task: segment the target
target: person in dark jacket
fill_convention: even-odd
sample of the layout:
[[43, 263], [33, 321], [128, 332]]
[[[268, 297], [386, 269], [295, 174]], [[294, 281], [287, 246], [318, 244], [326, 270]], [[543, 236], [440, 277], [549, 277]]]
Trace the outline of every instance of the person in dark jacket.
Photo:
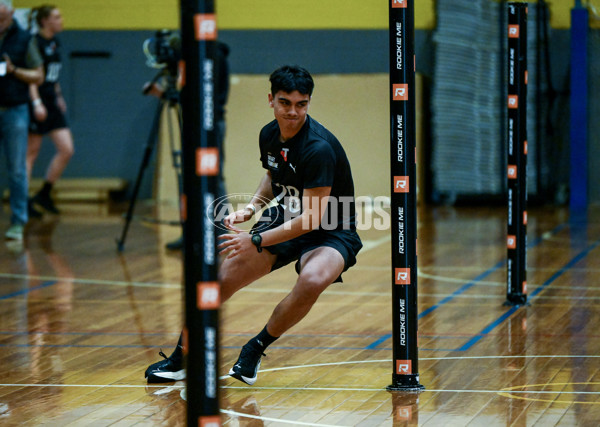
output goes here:
[[28, 105], [29, 101], [29, 84], [40, 84], [43, 79], [43, 63], [36, 45], [35, 41], [28, 32], [21, 28], [13, 18], [14, 10], [11, 0], [0, 0], [0, 150], [5, 153], [9, 180], [11, 218], [10, 225], [5, 234], [5, 239], [21, 241], [23, 237], [24, 227], [28, 220], [27, 204], [28, 200], [28, 182], [26, 166], [26, 160], [29, 119]]

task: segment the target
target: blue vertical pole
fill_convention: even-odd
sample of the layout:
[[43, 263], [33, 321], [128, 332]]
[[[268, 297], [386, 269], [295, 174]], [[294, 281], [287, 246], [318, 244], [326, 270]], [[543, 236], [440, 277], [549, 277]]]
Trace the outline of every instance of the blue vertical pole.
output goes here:
[[587, 62], [588, 10], [581, 6], [581, 2], [577, 0], [575, 8], [571, 12], [571, 49], [570, 90], [571, 94], [570, 105], [570, 149], [571, 153], [570, 174], [570, 211], [579, 211], [587, 208], [588, 200], [588, 173], [587, 150], [588, 128], [588, 66]]

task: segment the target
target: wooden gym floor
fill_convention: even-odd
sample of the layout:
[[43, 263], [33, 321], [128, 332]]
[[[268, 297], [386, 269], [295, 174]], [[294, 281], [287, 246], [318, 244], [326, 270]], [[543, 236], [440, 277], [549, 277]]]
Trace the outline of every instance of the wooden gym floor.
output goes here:
[[[420, 379], [426, 390], [420, 394], [394, 394], [384, 391], [392, 376], [389, 234], [385, 231], [370, 230], [360, 231], [365, 244], [356, 266], [344, 275], [344, 284], [333, 285], [324, 293], [308, 317], [268, 349], [257, 383], [252, 388], [225, 376], [221, 382], [223, 425], [389, 426], [393, 425], [460, 426], [598, 426], [600, 413], [600, 208], [591, 209], [586, 217], [571, 218], [564, 209], [538, 208], [529, 210], [528, 288], [531, 306], [519, 308], [505, 307], [505, 207], [423, 207], [419, 211], [419, 291]], [[179, 395], [184, 384], [146, 386], [143, 374], [148, 364], [159, 360], [158, 351], [171, 352], [182, 325], [180, 280], [182, 268], [179, 254], [164, 251], [164, 243], [179, 235], [178, 227], [134, 220], [122, 254], [117, 253], [115, 240], [122, 230], [122, 213], [97, 204], [62, 204], [62, 216], [30, 222], [23, 247], [3, 242], [0, 246], [0, 425], [78, 426], [183, 425], [186, 405]], [[221, 372], [224, 376], [237, 357], [240, 347], [262, 328], [275, 304], [289, 291], [296, 277], [290, 266], [241, 291], [223, 306]], [[177, 215], [170, 211], [141, 205], [138, 210], [153, 218]]]

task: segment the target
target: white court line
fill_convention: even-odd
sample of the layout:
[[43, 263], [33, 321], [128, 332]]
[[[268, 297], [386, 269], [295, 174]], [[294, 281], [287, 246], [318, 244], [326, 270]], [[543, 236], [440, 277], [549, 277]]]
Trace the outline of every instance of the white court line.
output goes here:
[[[419, 361], [436, 360], [452, 360], [475, 359], [501, 359], [524, 358], [600, 358], [600, 355], [516, 355], [514, 356], [456, 356], [419, 358]], [[349, 361], [339, 362], [333, 362], [317, 364], [301, 365], [294, 366], [273, 368], [260, 370], [261, 373], [295, 369], [308, 368], [343, 365], [367, 363], [392, 363], [392, 359], [382, 359], [378, 360]], [[219, 378], [221, 380], [229, 378], [231, 377], [228, 375], [224, 375]]]
[[[161, 393], [153, 393], [156, 394], [164, 394], [175, 389], [183, 389], [186, 385], [172, 385], [168, 386], [162, 385], [144, 385], [122, 384], [54, 384], [24, 384], [16, 383], [14, 384], [0, 384], [0, 387], [19, 387], [44, 388], [48, 387], [61, 388], [145, 388], [169, 389]], [[384, 387], [380, 388], [363, 388], [341, 387], [272, 387], [247, 386], [222, 386], [219, 388], [226, 389], [261, 390], [283, 390], [306, 391], [347, 391], [374, 392], [387, 391]], [[557, 390], [555, 391], [533, 390], [511, 390], [507, 389], [493, 390], [467, 389], [426, 389], [427, 392], [477, 393], [495, 393], [508, 392], [513, 393], [568, 394], [600, 394], [600, 392], [568, 391]], [[552, 382], [545, 385], [551, 386]]]
[[182, 286], [178, 284], [143, 282], [116, 281], [93, 279], [85, 279], [65, 277], [45, 276], [37, 276], [17, 274], [0, 273], [0, 278], [47, 281], [67, 281], [75, 283], [94, 284], [102, 285], [121, 286], [147, 287], [166, 288], [179, 288]]
[[[425, 389], [422, 393], [477, 393], [496, 394], [505, 393], [516, 394], [579, 395], [600, 395], [600, 392], [579, 391], [519, 390], [504, 389], [496, 390]], [[0, 387], [77, 387], [100, 388], [153, 388], [162, 389], [153, 394], [163, 394], [176, 389], [184, 389], [184, 385], [172, 385], [168, 386], [160, 385], [127, 385], [123, 384], [107, 385], [63, 384], [0, 384]], [[356, 388], [334, 387], [259, 387], [237, 386], [223, 386], [222, 389], [259, 390], [271, 390], [316, 391], [337, 392], [341, 391], [364, 392], [387, 392], [386, 388]], [[600, 358], [600, 355], [518, 355], [516, 356], [475, 356], [437, 357], [423, 358], [419, 360], [449, 360], [472, 359], [497, 359], [520, 358]], [[329, 425], [285, 420], [241, 413], [221, 408], [222, 413], [239, 417], [270, 421], [283, 424], [290, 424], [323, 427], [330, 427]], [[388, 358], [381, 360], [374, 360], [352, 361], [304, 365], [275, 368], [259, 371], [261, 372], [276, 371], [324, 366], [366, 363], [392, 363]], [[227, 378], [230, 376], [224, 376], [219, 379]]]
[[[457, 393], [484, 393], [488, 394], [507, 393], [536, 394], [577, 394], [600, 395], [600, 391], [595, 392], [579, 391], [566, 391], [558, 390], [554, 391], [534, 390], [527, 390], [519, 391], [506, 389], [494, 390], [464, 389], [458, 389], [454, 390], [450, 389], [426, 389], [422, 392], [431, 392], [440, 393], [444, 392]], [[270, 387], [224, 386], [220, 388], [227, 389], [275, 390], [313, 391], [345, 391], [368, 392], [387, 392], [386, 388], [363, 388], [327, 387], [287, 387], [283, 388], [279, 387]], [[545, 385], [550, 386], [553, 384], [551, 383]]]
[[339, 427], [339, 425], [333, 425], [323, 424], [311, 423], [296, 421], [291, 421], [275, 418], [266, 417], [247, 414], [236, 412], [234, 411], [221, 409], [220, 412], [230, 415], [234, 415], [240, 417], [248, 418], [267, 421], [273, 421], [278, 423], [287, 424], [300, 425], [322, 427]]
[[378, 247], [387, 242], [391, 241], [391, 236], [390, 234], [386, 234], [386, 235], [378, 239], [372, 240], [365, 240], [362, 242], [363, 246], [359, 254], [364, 253]]
[[[116, 384], [39, 384], [17, 383], [3, 383], [0, 387], [75, 387], [98, 388], [181, 388], [185, 386], [176, 384], [167, 386], [163, 385]], [[501, 359], [536, 358], [600, 358], [600, 355], [508, 355], [504, 356], [461, 356], [433, 357], [419, 358], [420, 361], [449, 360]], [[392, 359], [380, 359], [376, 360], [349, 361], [302, 365], [266, 369], [258, 371], [262, 373], [305, 368], [333, 366], [354, 364], [373, 363], [392, 363]], [[484, 390], [463, 390], [465, 392], [489, 392]], [[225, 375], [219, 378], [220, 380], [230, 378], [229, 375]], [[382, 389], [355, 389], [357, 390], [372, 391]], [[223, 388], [237, 388], [233, 386], [226, 386]], [[449, 390], [447, 391], [460, 392], [461, 390]], [[252, 388], [247, 386], [240, 387], [246, 389]], [[443, 392], [447, 390], [434, 390], [439, 392]], [[279, 389], [287, 389], [287, 387], [280, 387]], [[340, 390], [355, 390], [344, 388]], [[322, 388], [326, 391], [330, 388]], [[303, 389], [310, 390], [310, 388], [301, 388]]]

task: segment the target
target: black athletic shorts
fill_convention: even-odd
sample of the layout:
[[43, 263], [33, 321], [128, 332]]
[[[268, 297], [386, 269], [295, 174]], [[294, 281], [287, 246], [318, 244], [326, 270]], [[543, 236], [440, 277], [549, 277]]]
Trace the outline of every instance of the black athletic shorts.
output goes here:
[[[296, 260], [295, 268], [297, 273], [300, 273], [300, 258], [306, 253], [316, 248], [325, 246], [334, 248], [341, 254], [344, 260], [344, 272], [356, 263], [356, 256], [362, 247], [362, 243], [356, 231], [354, 230], [334, 230], [330, 231], [320, 230], [315, 230], [291, 240], [270, 246], [263, 247], [277, 257], [271, 271], [278, 269]], [[264, 211], [259, 221], [253, 226], [252, 231], [262, 232], [271, 229], [283, 224], [284, 220], [279, 208], [275, 206]], [[334, 282], [342, 282], [341, 274]]]
[[31, 119], [29, 128], [29, 132], [35, 134], [44, 135], [54, 130], [68, 127], [65, 116], [56, 103], [56, 98], [54, 97], [48, 98], [42, 97], [42, 101], [47, 110], [47, 117], [44, 121], [40, 122], [35, 119], [33, 112], [33, 108], [30, 103], [30, 115]]

